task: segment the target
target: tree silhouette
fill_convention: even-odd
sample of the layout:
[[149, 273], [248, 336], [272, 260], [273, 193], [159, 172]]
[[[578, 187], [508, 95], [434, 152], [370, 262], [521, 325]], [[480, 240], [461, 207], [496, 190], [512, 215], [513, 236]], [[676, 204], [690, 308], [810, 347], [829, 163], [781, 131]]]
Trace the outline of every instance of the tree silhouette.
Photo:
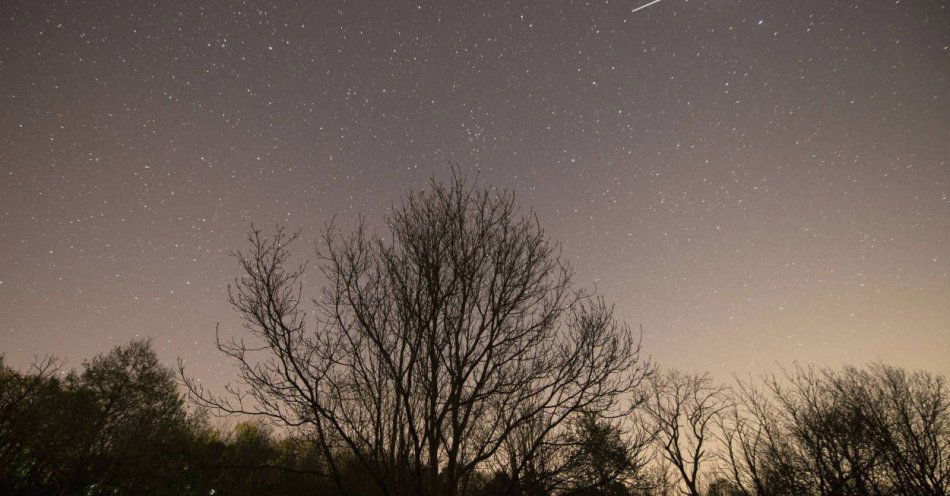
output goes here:
[[[237, 254], [244, 273], [232, 287], [231, 302], [244, 318], [249, 338], [219, 339], [219, 348], [236, 361], [242, 384], [224, 396], [214, 395], [185, 379], [198, 403], [223, 411], [261, 416], [309, 432], [324, 451], [330, 476], [342, 484], [340, 467], [333, 461], [340, 450], [358, 459], [385, 494], [457, 494], [469, 487], [477, 468], [488, 465], [515, 433], [531, 432], [523, 442], [529, 453], [569, 435], [568, 421], [586, 411], [605, 417], [623, 413], [622, 397], [639, 386], [651, 368], [640, 358], [638, 341], [628, 327], [615, 321], [610, 306], [572, 285], [572, 269], [560, 258], [558, 246], [547, 239], [535, 217], [518, 215], [512, 194], [479, 189], [457, 174], [446, 184], [433, 181], [428, 189], [411, 195], [387, 218], [388, 236], [368, 234], [363, 227], [345, 236], [329, 225], [316, 255], [326, 284], [318, 300], [316, 322], [310, 326], [301, 305], [303, 268], [290, 266], [289, 244], [297, 237], [281, 229], [268, 236], [255, 229], [250, 234], [251, 250]], [[520, 462], [508, 467], [511, 479], [517, 479], [526, 466]]]
[[654, 441], [661, 454], [675, 469], [685, 489], [684, 494], [691, 496], [700, 496], [702, 467], [714, 458], [711, 446], [714, 442], [714, 429], [720, 416], [728, 408], [729, 400], [726, 389], [716, 385], [708, 375], [689, 374], [671, 370], [650, 379], [650, 390], [646, 404], [646, 421], [652, 425], [655, 433]]
[[766, 495], [875, 496], [906, 495], [946, 495], [950, 489], [950, 401], [943, 378], [923, 372], [912, 373], [882, 364], [873, 364], [865, 368], [845, 367], [839, 371], [798, 366], [780, 376], [767, 375], [761, 388], [746, 382], [737, 389], [736, 406], [721, 425], [727, 472], [732, 483], [745, 494]]
[[83, 364], [82, 370], [62, 376], [54, 373], [53, 360], [43, 361], [26, 374], [0, 369], [0, 411], [4, 412], [0, 450], [4, 462], [0, 472], [0, 492], [12, 494], [175, 494], [181, 490], [188, 455], [186, 451], [192, 430], [173, 370], [162, 365], [148, 341], [140, 340], [116, 348]]

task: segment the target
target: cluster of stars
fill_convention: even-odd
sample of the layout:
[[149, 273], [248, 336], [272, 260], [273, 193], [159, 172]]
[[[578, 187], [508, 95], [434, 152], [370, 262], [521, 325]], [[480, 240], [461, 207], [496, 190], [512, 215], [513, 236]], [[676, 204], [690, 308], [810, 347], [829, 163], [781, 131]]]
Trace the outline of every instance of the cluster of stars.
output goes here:
[[392, 203], [455, 165], [487, 185], [514, 189], [523, 207], [532, 209], [578, 269], [578, 283], [597, 287], [630, 325], [643, 324], [648, 352], [664, 363], [719, 373], [761, 369], [777, 359], [825, 362], [883, 360], [950, 373], [944, 358], [950, 350], [950, 259], [944, 253], [950, 240], [950, 138], [948, 8], [943, 1], [883, 2], [662, 0], [633, 6], [625, 2], [561, 0], [539, 3], [242, 2], [238, 4], [78, 3], [46, 4], [17, 0], [0, 7], [0, 294], [0, 349], [14, 365], [46, 352], [83, 358], [137, 334], [154, 336], [167, 359], [205, 360], [207, 379], [226, 376], [212, 357], [214, 324], [239, 327], [225, 300], [225, 287], [237, 268], [228, 253], [242, 247], [248, 225], [285, 224], [312, 238], [331, 218], [348, 227], [361, 213], [378, 229]]

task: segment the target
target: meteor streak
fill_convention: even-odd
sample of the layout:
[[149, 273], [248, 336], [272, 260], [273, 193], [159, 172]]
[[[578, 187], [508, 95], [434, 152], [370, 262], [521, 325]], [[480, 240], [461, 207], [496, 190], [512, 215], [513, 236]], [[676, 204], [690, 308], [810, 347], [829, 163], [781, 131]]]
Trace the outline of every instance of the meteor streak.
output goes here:
[[648, 7], [661, 1], [663, 0], [654, 0], [650, 2], [643, 5], [632, 10], [631, 9], [631, 13], [634, 13], [638, 11]]

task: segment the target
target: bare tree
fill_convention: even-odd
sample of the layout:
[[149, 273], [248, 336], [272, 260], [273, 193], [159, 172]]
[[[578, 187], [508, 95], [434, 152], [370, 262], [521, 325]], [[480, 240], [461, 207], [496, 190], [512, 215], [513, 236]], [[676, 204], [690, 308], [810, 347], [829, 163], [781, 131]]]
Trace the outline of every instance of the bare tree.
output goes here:
[[775, 419], [771, 404], [753, 384], [736, 379], [737, 386], [732, 389], [731, 404], [717, 420], [717, 433], [721, 449], [719, 453], [720, 471], [738, 490], [739, 494], [752, 495], [760, 495], [769, 494], [765, 478], [767, 460], [763, 459], [771, 438], [775, 435], [774, 427], [776, 423], [767, 419]]
[[730, 405], [726, 388], [715, 385], [708, 374], [690, 374], [672, 370], [652, 378], [649, 396], [646, 406], [647, 420], [652, 423], [655, 431], [655, 443], [664, 457], [678, 473], [683, 487], [682, 492], [690, 496], [699, 496], [701, 484], [701, 467], [714, 459], [715, 454], [710, 451], [710, 445], [715, 443], [713, 429], [721, 415]]
[[771, 495], [876, 496], [913, 494], [944, 496], [950, 484], [950, 403], [944, 378], [921, 372], [909, 373], [901, 369], [880, 364], [873, 364], [865, 368], [848, 367], [838, 370], [796, 367], [780, 376], [765, 376], [764, 387], [758, 388], [751, 383], [739, 383], [735, 398], [735, 405], [720, 423], [724, 453], [722, 458], [732, 481], [744, 494]]
[[721, 447], [719, 456], [720, 470], [735, 486], [740, 494], [766, 496], [796, 496], [813, 494], [813, 486], [800, 445], [791, 433], [784, 405], [774, 397], [774, 391], [769, 385], [775, 383], [775, 376], [764, 376], [766, 388], [752, 380], [744, 381], [736, 379], [736, 386], [731, 389], [731, 403], [718, 420], [718, 436]]
[[895, 489], [902, 494], [915, 494], [930, 496], [944, 496], [950, 489], [950, 399], [947, 392], [945, 379], [923, 372], [909, 373], [905, 370], [877, 363], [863, 369], [848, 367], [837, 373], [825, 373], [825, 380], [832, 386], [831, 394], [845, 402], [867, 428], [866, 435], [873, 446], [877, 464], [869, 479], [883, 479], [877, 486]]
[[766, 383], [780, 414], [777, 420], [784, 430], [787, 439], [782, 460], [793, 465], [795, 471], [805, 478], [818, 494], [829, 496], [843, 494], [882, 494], [876, 476], [881, 454], [870, 431], [865, 406], [851, 402], [838, 392], [840, 386], [833, 372], [812, 367], [797, 367], [792, 371], [786, 371], [782, 380], [772, 375]]
[[[316, 322], [310, 326], [301, 305], [303, 267], [291, 267], [288, 245], [297, 237], [279, 229], [270, 237], [255, 229], [250, 234], [251, 250], [237, 254], [245, 274], [232, 287], [231, 303], [244, 317], [251, 342], [244, 339], [218, 339], [219, 348], [237, 362], [242, 384], [223, 397], [202, 390], [196, 382], [185, 379], [195, 399], [205, 406], [269, 418], [287, 426], [308, 429], [325, 452], [329, 473], [339, 482], [339, 469], [333, 466], [334, 453], [341, 450], [358, 459], [374, 477], [382, 493], [457, 494], [467, 487], [476, 469], [494, 459], [507, 441], [530, 424], [528, 445], [541, 445], [581, 412], [595, 412], [605, 418], [624, 413], [622, 400], [646, 378], [651, 367], [639, 356], [639, 342], [628, 327], [615, 321], [610, 306], [571, 285], [572, 269], [560, 258], [558, 246], [547, 239], [534, 216], [519, 216], [511, 194], [480, 190], [456, 174], [448, 185], [433, 181], [429, 189], [409, 196], [388, 218], [389, 236], [369, 235], [363, 227], [346, 236], [329, 226], [316, 253], [326, 284], [316, 303]], [[514, 466], [514, 477], [524, 466]]]

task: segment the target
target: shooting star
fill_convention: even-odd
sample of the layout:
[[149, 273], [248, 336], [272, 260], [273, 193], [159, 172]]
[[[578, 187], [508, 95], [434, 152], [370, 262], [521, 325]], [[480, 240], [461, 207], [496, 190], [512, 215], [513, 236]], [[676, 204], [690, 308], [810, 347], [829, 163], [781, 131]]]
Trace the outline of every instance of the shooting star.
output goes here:
[[654, 0], [650, 2], [643, 5], [632, 10], [631, 9], [631, 13], [634, 13], [638, 11], [660, 2], [661, 0]]

